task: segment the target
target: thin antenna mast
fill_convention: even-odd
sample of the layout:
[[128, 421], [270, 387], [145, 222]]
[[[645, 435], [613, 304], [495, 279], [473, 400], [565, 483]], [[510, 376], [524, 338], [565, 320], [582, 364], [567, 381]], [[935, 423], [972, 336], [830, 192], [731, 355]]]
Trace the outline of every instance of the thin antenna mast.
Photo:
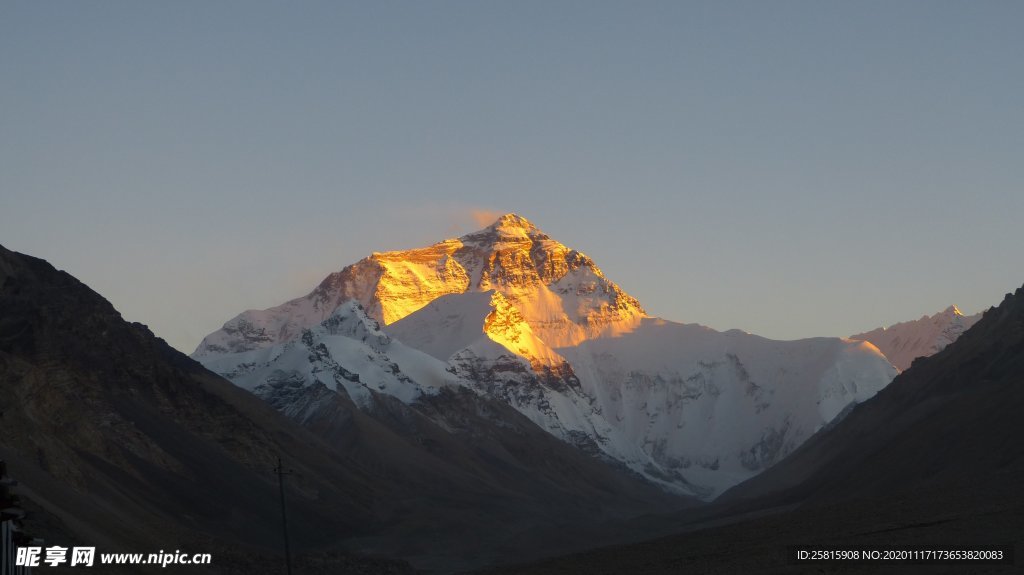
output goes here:
[[282, 464], [280, 456], [277, 456], [277, 467], [273, 470], [278, 477], [280, 498], [282, 526], [287, 570], [287, 575], [292, 575], [290, 546], [288, 532], [284, 485], [285, 476], [292, 474], [291, 470], [285, 471]]

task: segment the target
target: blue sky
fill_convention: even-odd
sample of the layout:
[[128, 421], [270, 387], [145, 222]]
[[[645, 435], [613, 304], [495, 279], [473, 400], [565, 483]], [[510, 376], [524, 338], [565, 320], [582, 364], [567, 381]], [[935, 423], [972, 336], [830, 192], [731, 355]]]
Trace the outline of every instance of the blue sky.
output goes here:
[[142, 321], [185, 352], [242, 309], [267, 307], [306, 293], [325, 275], [376, 251], [414, 247], [474, 230], [480, 213], [520, 212], [561, 242], [589, 253], [608, 275], [658, 316], [780, 338], [845, 335], [938, 311], [954, 302], [967, 312], [981, 311], [1024, 282], [1024, 33], [1024, 4], [1017, 2], [862, 1], [502, 2], [62, 2], [8, 1], [0, 4], [0, 244], [44, 258], [93, 286], [132, 321]]

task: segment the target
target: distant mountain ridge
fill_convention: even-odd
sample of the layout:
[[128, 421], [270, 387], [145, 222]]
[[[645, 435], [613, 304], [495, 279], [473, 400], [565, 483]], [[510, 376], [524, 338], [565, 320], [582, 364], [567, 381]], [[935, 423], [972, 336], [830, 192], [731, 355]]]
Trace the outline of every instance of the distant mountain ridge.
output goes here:
[[[461, 388], [510, 405], [542, 428], [578, 449], [624, 466], [671, 491], [707, 498], [771, 466], [852, 404], [867, 399], [887, 384], [897, 372], [873, 345], [828, 337], [781, 343], [738, 331], [722, 332], [650, 317], [639, 303], [606, 277], [589, 257], [556, 241], [523, 217], [509, 213], [482, 230], [424, 248], [375, 254], [328, 276], [312, 293], [269, 310], [244, 312], [204, 339], [192, 357], [247, 389], [268, 391], [284, 380], [300, 386], [321, 385], [372, 411], [380, 393], [412, 404], [443, 389]], [[336, 324], [365, 325], [358, 334], [329, 333]], [[284, 411], [289, 409], [283, 396], [271, 400]], [[365, 350], [387, 338], [386, 350]]]
[[850, 339], [867, 341], [873, 344], [901, 371], [907, 370], [916, 358], [934, 355], [953, 342], [981, 318], [981, 313], [965, 316], [954, 304], [933, 316], [924, 316], [917, 320], [898, 323], [893, 325], [850, 336]]

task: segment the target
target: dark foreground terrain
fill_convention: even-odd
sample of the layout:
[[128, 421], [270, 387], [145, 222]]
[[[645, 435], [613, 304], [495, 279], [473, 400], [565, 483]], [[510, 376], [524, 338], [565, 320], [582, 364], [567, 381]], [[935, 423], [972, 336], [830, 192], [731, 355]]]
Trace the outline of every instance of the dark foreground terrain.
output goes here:
[[892, 499], [858, 500], [808, 509], [769, 510], [751, 516], [728, 519], [737, 522], [715, 527], [713, 521], [688, 525], [680, 518], [679, 528], [693, 531], [636, 544], [617, 546], [532, 564], [505, 567], [481, 572], [495, 575], [528, 574], [608, 575], [626, 573], [649, 574], [708, 573], [872, 573], [883, 572], [912, 574], [1013, 573], [1024, 570], [1017, 557], [1017, 565], [948, 565], [840, 564], [798, 565], [791, 561], [787, 546], [818, 544], [845, 545], [918, 545], [1015, 544], [1018, 556], [1024, 545], [1024, 496], [1017, 490], [992, 491], [980, 485], [978, 493], [969, 493], [964, 489], [938, 490]]

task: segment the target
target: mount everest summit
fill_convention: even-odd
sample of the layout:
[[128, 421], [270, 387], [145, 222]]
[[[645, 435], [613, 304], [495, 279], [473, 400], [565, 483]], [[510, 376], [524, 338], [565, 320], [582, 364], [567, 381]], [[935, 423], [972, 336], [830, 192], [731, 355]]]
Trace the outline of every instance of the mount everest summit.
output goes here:
[[294, 420], [323, 420], [324, 391], [351, 399], [361, 410], [373, 414], [395, 399], [413, 408], [446, 389], [464, 389], [511, 406], [557, 438], [618, 466], [623, 466], [670, 491], [707, 499], [771, 466], [850, 407], [871, 397], [891, 381], [898, 371], [872, 342], [833, 338], [775, 341], [738, 331], [719, 332], [696, 324], [682, 324], [650, 316], [636, 300], [607, 278], [589, 257], [554, 240], [521, 216], [507, 214], [485, 229], [424, 248], [374, 254], [326, 277], [310, 294], [267, 310], [244, 312], [204, 339], [192, 356], [205, 366], [263, 398]]

